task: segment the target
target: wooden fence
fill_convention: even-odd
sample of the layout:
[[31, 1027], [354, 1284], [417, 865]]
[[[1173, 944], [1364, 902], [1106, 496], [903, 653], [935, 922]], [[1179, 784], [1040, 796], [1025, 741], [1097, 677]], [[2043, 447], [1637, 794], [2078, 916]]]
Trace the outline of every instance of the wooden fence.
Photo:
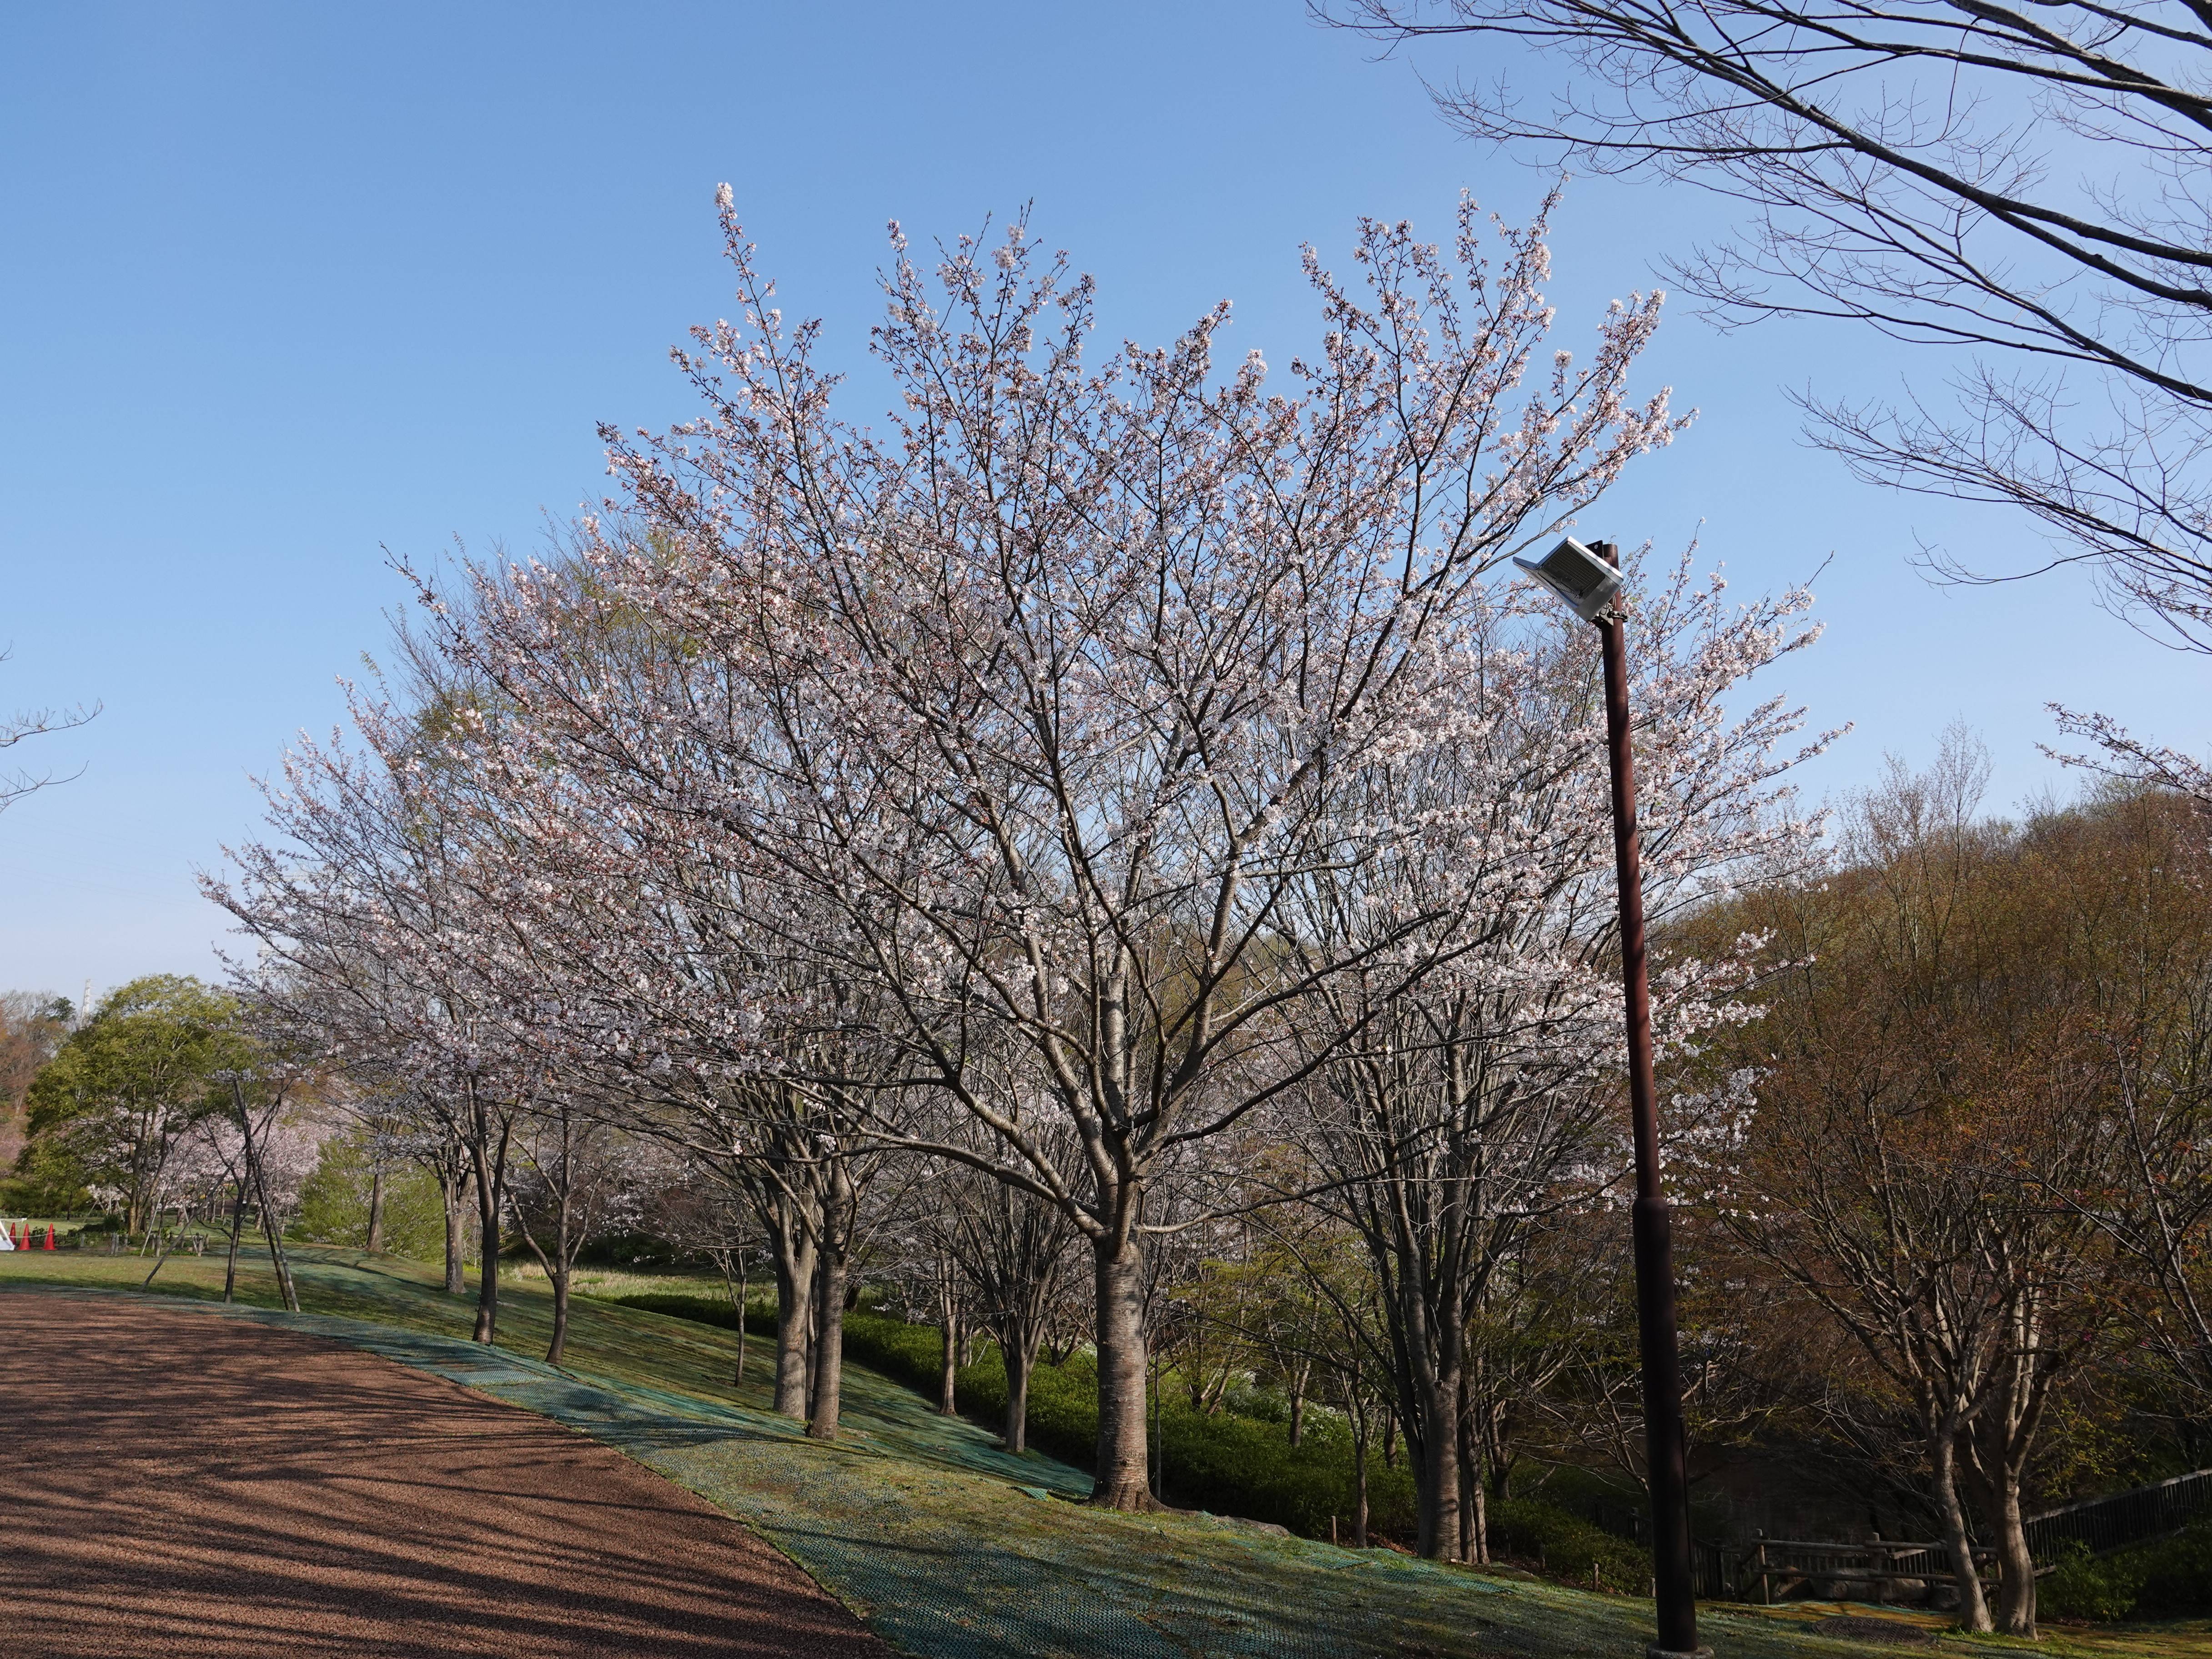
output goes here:
[[[1840, 1591], [1850, 1599], [1870, 1601], [1916, 1600], [1935, 1584], [1954, 1579], [1949, 1551], [1941, 1543], [1871, 1540], [1860, 1543], [1759, 1539], [1742, 1551], [1726, 1589], [1712, 1599], [1755, 1601], [1765, 1605], [1799, 1587], [1809, 1587], [1822, 1599]], [[1996, 1551], [1978, 1546], [1972, 1551], [1978, 1577], [1994, 1580]]]

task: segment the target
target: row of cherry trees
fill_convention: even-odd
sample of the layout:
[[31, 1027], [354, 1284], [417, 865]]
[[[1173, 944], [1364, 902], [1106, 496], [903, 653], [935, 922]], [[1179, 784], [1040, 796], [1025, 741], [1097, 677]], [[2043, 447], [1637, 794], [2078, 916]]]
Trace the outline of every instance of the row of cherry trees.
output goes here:
[[[1614, 1108], [1620, 1031], [1609, 984], [1611, 851], [1593, 642], [1500, 568], [1559, 533], [1680, 421], [1628, 384], [1659, 315], [1656, 296], [1614, 306], [1587, 362], [1552, 347], [1543, 222], [1482, 249], [1472, 206], [1441, 250], [1401, 225], [1363, 224], [1349, 282], [1307, 256], [1324, 332], [1280, 377], [1255, 353], [1220, 366], [1221, 306], [1165, 348], [1096, 351], [1093, 285], [1013, 226], [919, 259], [895, 228], [873, 355], [897, 402], [880, 428], [846, 420], [813, 324], [787, 325], [724, 196], [723, 223], [743, 310], [678, 357], [702, 399], [697, 417], [662, 434], [604, 433], [619, 493], [544, 561], [422, 579], [402, 685], [356, 695], [354, 738], [302, 746], [270, 793], [270, 832], [210, 887], [252, 944], [239, 975], [265, 1017], [416, 1133], [495, 1240], [523, 1164], [562, 1219], [537, 1249], [566, 1308], [567, 1269], [616, 1146], [654, 1146], [768, 1241], [780, 1308], [776, 1406], [836, 1434], [842, 1321], [863, 1230], [890, 1214], [909, 1278], [939, 1273], [948, 1328], [978, 1307], [1019, 1379], [1046, 1339], [1069, 1242], [1088, 1255], [1099, 1393], [1097, 1501], [1147, 1505], [1147, 1292], [1158, 1252], [1229, 1211], [1297, 1202], [1352, 1242], [1315, 1280], [1375, 1349], [1419, 1472], [1423, 1551], [1459, 1554], [1468, 1326], [1543, 1217], [1607, 1192], [1627, 1160]], [[1745, 678], [1808, 639], [1801, 593], [1735, 605], [1686, 562], [1631, 584], [1647, 877], [1658, 913], [1806, 855], [1784, 783], [1793, 711], [1742, 696]], [[1659, 1018], [1675, 1049], [1735, 1017], [1742, 945], [1668, 971]], [[484, 1273], [477, 1334], [492, 1334], [498, 1275]]]

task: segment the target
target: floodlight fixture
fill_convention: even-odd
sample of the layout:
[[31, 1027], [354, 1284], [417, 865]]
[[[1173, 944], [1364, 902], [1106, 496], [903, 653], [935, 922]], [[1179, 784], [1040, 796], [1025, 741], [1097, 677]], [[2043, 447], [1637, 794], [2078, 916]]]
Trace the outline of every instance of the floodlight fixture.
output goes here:
[[1585, 622], [1597, 622], [1608, 608], [1622, 585], [1622, 575], [1613, 565], [1572, 537], [1565, 538], [1540, 560], [1533, 562], [1516, 558], [1512, 562], [1559, 595]]

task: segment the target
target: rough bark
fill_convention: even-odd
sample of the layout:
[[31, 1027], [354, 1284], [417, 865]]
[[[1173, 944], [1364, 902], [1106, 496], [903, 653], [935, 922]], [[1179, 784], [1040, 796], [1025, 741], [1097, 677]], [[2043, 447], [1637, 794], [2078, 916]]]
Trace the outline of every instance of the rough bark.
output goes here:
[[1094, 1243], [1099, 1424], [1093, 1503], [1109, 1509], [1139, 1511], [1157, 1507], [1148, 1483], [1148, 1445], [1146, 1425], [1146, 1337], [1144, 1318], [1142, 1252], [1133, 1238], [1117, 1242], [1109, 1237]]
[[815, 1334], [811, 1383], [806, 1433], [811, 1439], [834, 1440], [838, 1434], [841, 1401], [842, 1322], [847, 1305], [848, 1254], [851, 1241], [856, 1198], [842, 1161], [831, 1165], [830, 1191], [824, 1197], [821, 1237], [817, 1244]]
[[814, 1265], [813, 1243], [796, 1228], [780, 1224], [772, 1228], [778, 1304], [778, 1322], [774, 1411], [796, 1419], [805, 1419], [807, 1413]]
[[1457, 1377], [1431, 1375], [1416, 1378], [1415, 1407], [1419, 1428], [1416, 1439], [1417, 1553], [1424, 1558], [1448, 1560], [1459, 1559], [1459, 1467]]

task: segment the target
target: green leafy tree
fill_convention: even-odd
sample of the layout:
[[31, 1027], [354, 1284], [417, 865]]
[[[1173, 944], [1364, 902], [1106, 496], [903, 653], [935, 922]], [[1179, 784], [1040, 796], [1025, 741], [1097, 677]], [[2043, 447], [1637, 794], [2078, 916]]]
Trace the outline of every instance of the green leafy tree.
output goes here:
[[97, 1191], [118, 1199], [133, 1232], [144, 1227], [181, 1138], [201, 1119], [221, 1107], [210, 1095], [216, 1073], [246, 1061], [247, 1042], [235, 1026], [235, 1000], [188, 976], [152, 975], [131, 981], [107, 996], [85, 1024], [70, 1034], [28, 1090], [30, 1138], [17, 1164], [21, 1199], [46, 1208], [77, 1208]]

